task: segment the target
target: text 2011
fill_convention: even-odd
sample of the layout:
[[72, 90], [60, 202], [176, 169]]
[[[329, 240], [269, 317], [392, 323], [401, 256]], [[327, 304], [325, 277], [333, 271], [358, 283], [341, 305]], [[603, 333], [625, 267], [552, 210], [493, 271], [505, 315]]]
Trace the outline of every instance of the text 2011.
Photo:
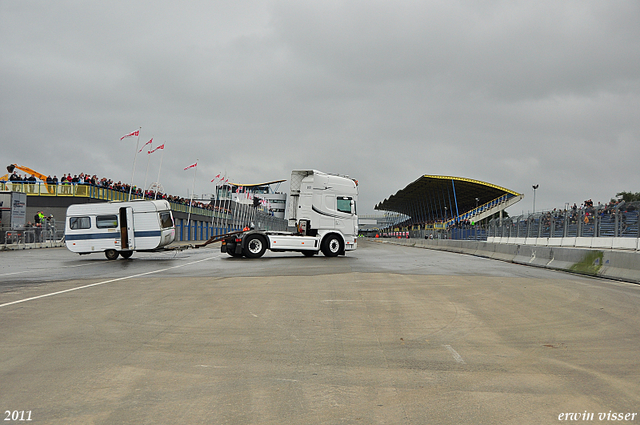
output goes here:
[[17, 410], [11, 411], [8, 410], [4, 412], [6, 416], [5, 415], [4, 421], [32, 421], [31, 416], [32, 411], [19, 411]]

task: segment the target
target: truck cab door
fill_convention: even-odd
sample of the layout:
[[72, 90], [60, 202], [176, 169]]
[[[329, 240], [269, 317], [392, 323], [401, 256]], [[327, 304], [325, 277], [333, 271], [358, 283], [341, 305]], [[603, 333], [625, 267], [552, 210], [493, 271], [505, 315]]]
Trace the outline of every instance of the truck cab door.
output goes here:
[[120, 221], [121, 243], [121, 248], [124, 250], [131, 250], [135, 249], [134, 226], [133, 211], [132, 207], [122, 207], [119, 209]]
[[355, 201], [352, 197], [346, 196], [337, 196], [337, 202], [336, 207], [337, 211], [341, 213], [347, 214], [350, 216], [342, 218], [335, 218], [335, 224], [336, 228], [342, 231], [346, 235], [352, 235], [357, 232], [354, 218], [356, 215], [355, 205]]

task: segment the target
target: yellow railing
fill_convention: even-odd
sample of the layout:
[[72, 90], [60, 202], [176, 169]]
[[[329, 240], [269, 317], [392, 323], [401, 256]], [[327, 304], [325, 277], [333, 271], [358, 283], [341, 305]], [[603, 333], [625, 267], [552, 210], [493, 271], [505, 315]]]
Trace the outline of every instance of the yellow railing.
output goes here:
[[[112, 189], [82, 184], [69, 184], [47, 185], [43, 183], [36, 183], [34, 184], [26, 183], [0, 182], [0, 191], [12, 191], [25, 193], [29, 196], [62, 197], [77, 197], [97, 199], [107, 201], [127, 201], [129, 198], [129, 193]], [[191, 207], [191, 214], [193, 214], [210, 217], [226, 217], [228, 214], [197, 207]], [[182, 204], [169, 201], [172, 211], [189, 213], [189, 206]], [[131, 199], [143, 199], [141, 195], [132, 193]]]

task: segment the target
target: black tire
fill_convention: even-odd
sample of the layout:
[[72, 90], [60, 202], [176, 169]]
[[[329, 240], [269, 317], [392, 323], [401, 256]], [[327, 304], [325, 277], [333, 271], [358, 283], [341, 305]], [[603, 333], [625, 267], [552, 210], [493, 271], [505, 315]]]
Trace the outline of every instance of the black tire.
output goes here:
[[307, 257], [311, 257], [317, 254], [317, 251], [301, 251], [303, 255]]
[[105, 251], [105, 255], [108, 260], [115, 260], [117, 259], [119, 255], [118, 251], [117, 251], [113, 249], [109, 249]]
[[267, 243], [264, 237], [260, 235], [254, 234], [255, 235], [250, 235], [245, 238], [245, 245], [243, 249], [243, 254], [248, 258], [259, 258], [265, 254], [267, 247]]
[[123, 251], [119, 253], [124, 259], [128, 259], [133, 255], [133, 251]]
[[326, 257], [335, 257], [339, 255], [343, 250], [343, 243], [341, 238], [338, 235], [333, 234], [326, 236], [323, 240], [321, 245], [321, 249], [323, 253]]

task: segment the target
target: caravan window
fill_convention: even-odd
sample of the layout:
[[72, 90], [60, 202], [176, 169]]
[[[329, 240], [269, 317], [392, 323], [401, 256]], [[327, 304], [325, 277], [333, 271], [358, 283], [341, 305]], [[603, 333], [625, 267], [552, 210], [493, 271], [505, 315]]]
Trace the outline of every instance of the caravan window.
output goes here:
[[348, 197], [337, 197], [337, 211], [347, 213], [352, 213], [351, 208], [351, 202], [352, 198]]
[[91, 222], [90, 217], [71, 217], [69, 220], [69, 225], [70, 229], [75, 230], [87, 229], [91, 228]]
[[161, 228], [168, 228], [173, 227], [173, 222], [170, 211], [162, 211], [161, 213], [160, 211], [160, 216]]
[[96, 224], [97, 228], [103, 229], [106, 228], [117, 228], [118, 226], [118, 220], [116, 215], [106, 215], [104, 216], [97, 216], [96, 219]]

